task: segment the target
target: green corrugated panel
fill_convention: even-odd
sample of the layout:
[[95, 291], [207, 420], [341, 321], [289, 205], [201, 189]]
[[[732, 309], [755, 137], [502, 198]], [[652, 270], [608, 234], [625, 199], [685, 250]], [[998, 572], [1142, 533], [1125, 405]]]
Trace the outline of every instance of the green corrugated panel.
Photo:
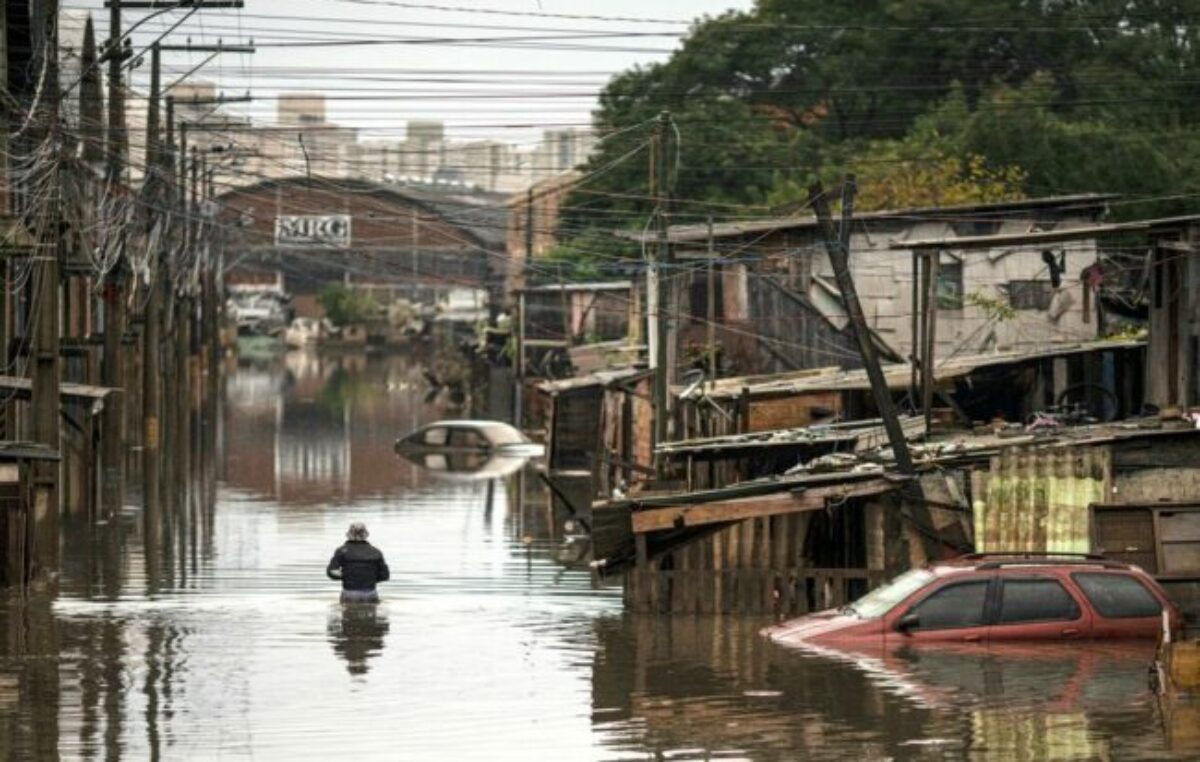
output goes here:
[[1106, 449], [1096, 448], [1052, 449], [1012, 448], [991, 459], [988, 473], [976, 473], [972, 481], [975, 545], [978, 552], [1017, 551], [1050, 551], [1083, 553], [1090, 550], [1090, 505], [1104, 500], [1105, 485], [1109, 482], [1110, 459]]

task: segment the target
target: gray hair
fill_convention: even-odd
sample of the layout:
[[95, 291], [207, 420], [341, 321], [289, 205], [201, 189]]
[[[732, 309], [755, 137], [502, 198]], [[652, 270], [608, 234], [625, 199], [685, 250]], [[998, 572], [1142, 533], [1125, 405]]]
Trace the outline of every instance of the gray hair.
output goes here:
[[359, 522], [355, 522], [350, 524], [346, 534], [347, 539], [351, 541], [366, 541], [369, 535], [368, 531], [364, 523]]

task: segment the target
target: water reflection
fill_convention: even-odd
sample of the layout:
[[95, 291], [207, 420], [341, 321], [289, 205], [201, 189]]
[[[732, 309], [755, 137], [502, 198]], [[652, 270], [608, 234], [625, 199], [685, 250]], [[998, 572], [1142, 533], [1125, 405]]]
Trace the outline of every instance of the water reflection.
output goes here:
[[[67, 525], [61, 593], [57, 600], [0, 598], [0, 759], [83, 758], [227, 758], [572, 759], [908, 759], [1037, 760], [1193, 758], [1186, 746], [1188, 713], [1174, 709], [1170, 744], [1164, 739], [1163, 716], [1146, 685], [1150, 654], [1081, 644], [1068, 649], [905, 650], [846, 654], [795, 653], [762, 641], [759, 620], [693, 617], [666, 619], [622, 615], [619, 589], [592, 589], [589, 572], [556, 562], [563, 521], [544, 494], [523, 495], [540, 483], [526, 471], [501, 483], [436, 482], [391, 454], [396, 435], [447, 415], [425, 401], [419, 359], [306, 357], [231, 369], [220, 436], [223, 482], [215, 506], [194, 502], [149, 529], [133, 511], [103, 526]], [[351, 520], [365, 521], [393, 570], [384, 605], [342, 608], [323, 571], [329, 554]]]
[[56, 758], [59, 733], [58, 719], [60, 670], [57, 658], [59, 646], [58, 627], [48, 601], [10, 596], [0, 604], [0, 626], [3, 636], [3, 659], [0, 664], [0, 758], [16, 759], [26, 756], [38, 759]]
[[249, 364], [237, 368], [228, 383], [225, 420], [226, 480], [232, 486], [292, 504], [312, 504], [334, 500], [345, 502], [394, 490], [399, 486], [415, 486], [423, 481], [414, 468], [398, 468], [391, 447], [397, 435], [437, 416], [439, 408], [426, 402], [422, 361], [405, 355], [366, 356], [289, 353], [283, 363]]
[[342, 604], [334, 616], [329, 617], [328, 635], [335, 654], [346, 662], [346, 668], [351, 676], [364, 676], [369, 668], [368, 661], [382, 654], [389, 625], [386, 609], [376, 604]]
[[1062, 760], [1121, 759], [1160, 755], [1164, 746], [1155, 705], [1147, 684], [1147, 668], [1153, 658], [1153, 645], [938, 647], [855, 653], [802, 653], [760, 643], [748, 622], [717, 618], [660, 619], [624, 617], [597, 622], [598, 649], [593, 671], [593, 720], [616, 752], [646, 750], [672, 759], [744, 754], [758, 759], [835, 759], [853, 753], [870, 758], [913, 758], [926, 753], [983, 760]]

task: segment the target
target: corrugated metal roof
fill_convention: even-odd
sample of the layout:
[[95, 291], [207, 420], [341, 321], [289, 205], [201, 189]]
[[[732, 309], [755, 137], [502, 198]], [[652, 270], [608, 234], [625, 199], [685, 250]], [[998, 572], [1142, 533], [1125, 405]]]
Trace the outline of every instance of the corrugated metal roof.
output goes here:
[[553, 395], [572, 390], [600, 386], [607, 386], [611, 384], [629, 380], [645, 375], [650, 375], [652, 371], [642, 368], [631, 367], [608, 370], [601, 370], [582, 376], [542, 382], [536, 387], [542, 392]]
[[[838, 443], [864, 443], [862, 449], [879, 446], [887, 442], [886, 433], [879, 418], [833, 424], [822, 424], [752, 433], [700, 438], [662, 443], [655, 448], [657, 452], [668, 454], [692, 454], [722, 452], [732, 450], [752, 450], [809, 445], [826, 445]], [[925, 436], [924, 418], [920, 416], [901, 416], [900, 422], [908, 437]]]
[[[1087, 193], [1030, 199], [1022, 201], [930, 207], [918, 207], [859, 213], [854, 215], [854, 221], [898, 219], [898, 220], [961, 216], [965, 214], [990, 215], [997, 217], [1014, 212], [1060, 207], [1094, 210], [1119, 195]], [[813, 228], [818, 225], [815, 215], [787, 216], [712, 225], [713, 238], [726, 238], [759, 233], [768, 233], [778, 230]], [[710, 231], [706, 224], [670, 226], [668, 237], [670, 243], [680, 243], [706, 241]], [[617, 234], [639, 242], [653, 242], [657, 237], [657, 232], [624, 232]]]
[[[745, 388], [752, 395], [834, 390], [869, 390], [870, 386], [865, 370], [822, 369], [814, 371], [804, 371], [777, 375], [719, 379], [706, 391], [709, 397], [717, 399], [739, 397]], [[1032, 349], [959, 356], [936, 362], [935, 377], [937, 381], [954, 379], [968, 374], [979, 368], [1100, 351], [1135, 348], [1146, 345], [1142, 339], [1126, 340], [1101, 340], [1071, 344], [1053, 345]], [[911, 366], [907, 363], [895, 363], [882, 366], [889, 388], [900, 389], [907, 387], [911, 380]], [[678, 393], [682, 387], [673, 390]]]
[[631, 290], [633, 283], [628, 280], [617, 281], [566, 283], [533, 286], [518, 290], [524, 293], [550, 293], [600, 291], [608, 291]]
[[[64, 399], [103, 399], [112, 393], [119, 393], [121, 389], [64, 382], [60, 384], [60, 396]], [[20, 399], [28, 399], [32, 389], [32, 380], [26, 377], [0, 376], [0, 390], [11, 392], [13, 397]]]
[[57, 461], [61, 459], [59, 452], [47, 446], [30, 442], [6, 441], [0, 441], [0, 461], [42, 460]]

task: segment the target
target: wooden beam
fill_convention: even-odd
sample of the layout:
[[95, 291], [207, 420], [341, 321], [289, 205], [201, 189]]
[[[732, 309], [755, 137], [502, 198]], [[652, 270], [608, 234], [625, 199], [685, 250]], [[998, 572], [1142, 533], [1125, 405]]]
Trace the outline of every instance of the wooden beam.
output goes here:
[[1155, 241], [1155, 245], [1159, 248], [1179, 253], [1192, 254], [1197, 252], [1196, 246], [1188, 242], [1162, 239]]
[[679, 506], [639, 511], [632, 513], [633, 530], [636, 534], [706, 525], [767, 516], [795, 513], [825, 509], [827, 501], [875, 495], [890, 491], [899, 487], [896, 482], [881, 477], [855, 483], [834, 485], [793, 492], [783, 492], [754, 497], [720, 501], [695, 505]]
[[993, 248], [1011, 246], [1031, 246], [1077, 240], [1082, 240], [1110, 235], [1149, 231], [1153, 221], [1132, 222], [1022, 233], [956, 237], [893, 242], [888, 245], [891, 250], [910, 250], [951, 248], [955, 250]]

